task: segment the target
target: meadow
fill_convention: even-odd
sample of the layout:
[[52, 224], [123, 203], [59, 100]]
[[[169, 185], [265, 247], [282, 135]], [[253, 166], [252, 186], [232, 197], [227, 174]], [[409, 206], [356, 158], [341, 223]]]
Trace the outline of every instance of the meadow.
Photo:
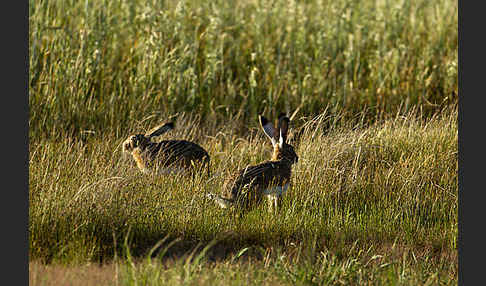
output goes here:
[[[31, 285], [51, 285], [63, 280], [67, 283], [122, 285], [341, 285], [385, 285], [457, 285], [457, 169], [457, 2], [445, 1], [348, 1], [192, 1], [29, 1], [29, 5], [29, 277]], [[264, 204], [240, 218], [206, 200], [205, 193], [218, 192], [227, 173], [270, 158], [271, 146], [258, 125], [257, 114], [273, 118], [282, 111], [293, 115], [289, 137], [300, 158], [293, 170], [292, 184], [277, 214], [269, 214]], [[211, 156], [211, 178], [202, 173], [192, 177], [147, 175], [139, 172], [131, 158], [121, 153], [121, 144], [129, 134], [146, 130], [166, 120], [175, 119], [176, 128], [157, 139], [189, 139], [203, 146]]]

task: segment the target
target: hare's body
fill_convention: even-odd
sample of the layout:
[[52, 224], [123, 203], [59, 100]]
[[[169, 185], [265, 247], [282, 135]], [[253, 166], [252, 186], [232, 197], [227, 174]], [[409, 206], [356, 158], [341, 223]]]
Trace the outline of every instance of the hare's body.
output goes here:
[[288, 125], [288, 118], [282, 115], [279, 121], [280, 134], [278, 138], [276, 131], [271, 124], [264, 117], [260, 117], [260, 122], [266, 134], [270, 137], [274, 149], [272, 159], [256, 165], [250, 166], [238, 171], [225, 182], [221, 196], [209, 194], [209, 197], [215, 200], [221, 208], [226, 208], [233, 205], [243, 208], [248, 209], [260, 203], [263, 198], [267, 199], [270, 211], [277, 207], [281, 197], [287, 190], [290, 184], [291, 172], [291, 166], [298, 161], [298, 157], [291, 145], [285, 143]]
[[139, 134], [130, 136], [123, 144], [123, 151], [131, 154], [136, 163], [138, 168], [143, 172], [147, 172], [153, 170], [159, 173], [175, 173], [191, 171], [196, 167], [201, 167], [205, 166], [209, 170], [209, 164], [210, 158], [208, 153], [200, 146], [196, 143], [184, 140], [166, 140], [158, 142], [152, 142], [151, 137], [160, 135], [173, 128], [173, 123], [168, 123], [152, 132], [147, 135]]
[[219, 204], [223, 207], [228, 207], [231, 203], [236, 203], [241, 207], [248, 209], [260, 203], [263, 198], [267, 198], [271, 209], [277, 204], [277, 200], [285, 193], [289, 186], [291, 174], [291, 168], [286, 162], [280, 161], [267, 161], [257, 165], [247, 167], [239, 171], [233, 176], [228, 179], [223, 187], [221, 198], [229, 204]]
[[148, 144], [144, 150], [138, 147], [132, 151], [132, 155], [136, 162], [140, 170], [144, 171], [155, 168], [160, 173], [177, 173], [186, 171], [191, 169], [200, 163], [204, 164], [204, 165], [209, 163], [209, 155], [202, 147], [192, 142], [184, 140], [165, 140], [160, 142]]

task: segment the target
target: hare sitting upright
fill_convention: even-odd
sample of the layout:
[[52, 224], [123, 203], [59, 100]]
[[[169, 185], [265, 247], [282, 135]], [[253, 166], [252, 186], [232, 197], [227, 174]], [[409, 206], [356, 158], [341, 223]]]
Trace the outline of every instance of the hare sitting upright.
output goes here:
[[259, 203], [264, 196], [268, 200], [270, 213], [277, 209], [281, 197], [289, 187], [291, 174], [291, 166], [298, 161], [298, 157], [293, 147], [286, 142], [287, 138], [288, 125], [290, 120], [284, 113], [279, 116], [277, 130], [264, 116], [259, 116], [259, 121], [264, 132], [271, 141], [273, 148], [273, 154], [271, 160], [261, 163], [257, 165], [249, 166], [237, 172], [227, 180], [223, 187], [222, 196], [211, 194], [206, 195], [223, 208], [234, 206], [245, 209], [249, 209]]
[[137, 134], [129, 136], [123, 143], [123, 152], [131, 154], [141, 172], [147, 173], [152, 170], [161, 173], [171, 173], [188, 172], [193, 173], [195, 167], [206, 167], [209, 175], [209, 166], [210, 158], [206, 150], [197, 144], [186, 140], [164, 140], [157, 143], [150, 140], [154, 137], [159, 136], [174, 128], [174, 122], [170, 122], [157, 126], [145, 134]]

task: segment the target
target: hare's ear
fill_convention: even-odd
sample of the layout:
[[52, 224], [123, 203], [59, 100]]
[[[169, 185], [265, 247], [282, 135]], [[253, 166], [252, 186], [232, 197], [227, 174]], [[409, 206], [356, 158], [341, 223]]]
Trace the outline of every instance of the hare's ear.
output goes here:
[[272, 123], [267, 119], [263, 116], [260, 115], [259, 118], [260, 124], [264, 132], [269, 138], [270, 139], [273, 146], [275, 146], [277, 143], [277, 133]]
[[155, 127], [153, 128], [144, 135], [147, 137], [152, 137], [161, 135], [170, 130], [174, 128], [174, 124], [173, 122], [169, 122]]
[[288, 117], [287, 117], [285, 113], [281, 113], [279, 116], [278, 122], [279, 138], [279, 147], [282, 147], [285, 142], [287, 141], [287, 137], [289, 122], [290, 121]]

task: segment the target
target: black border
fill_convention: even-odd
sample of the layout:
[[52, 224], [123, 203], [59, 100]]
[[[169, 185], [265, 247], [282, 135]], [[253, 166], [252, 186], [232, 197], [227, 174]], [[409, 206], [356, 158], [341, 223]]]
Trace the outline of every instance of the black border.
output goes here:
[[484, 216], [479, 210], [484, 207], [485, 201], [480, 198], [486, 189], [483, 182], [474, 180], [485, 176], [482, 164], [486, 164], [478, 151], [482, 144], [481, 132], [485, 128], [477, 125], [484, 121], [483, 116], [485, 114], [484, 105], [479, 102], [485, 89], [484, 62], [479, 56], [483, 57], [486, 46], [483, 41], [484, 33], [482, 21], [476, 21], [484, 16], [484, 10], [465, 4], [475, 3], [470, 1], [458, 1], [458, 71], [459, 93], [458, 134], [458, 245], [459, 262], [458, 285], [480, 285], [474, 282], [484, 281], [484, 262], [483, 251], [484, 238], [482, 231], [484, 224]]
[[7, 182], [2, 185], [2, 204], [0, 214], [2, 218], [2, 234], [3, 258], [5, 267], [2, 275], [3, 284], [16, 285], [29, 285], [28, 254], [28, 210], [29, 170], [28, 166], [29, 154], [29, 121], [28, 88], [29, 68], [28, 64], [29, 52], [29, 1], [13, 1], [4, 6], [0, 22], [3, 30], [2, 37], [2, 60], [3, 79], [2, 92], [3, 98], [1, 122], [4, 128], [2, 144], [3, 156], [3, 177]]

